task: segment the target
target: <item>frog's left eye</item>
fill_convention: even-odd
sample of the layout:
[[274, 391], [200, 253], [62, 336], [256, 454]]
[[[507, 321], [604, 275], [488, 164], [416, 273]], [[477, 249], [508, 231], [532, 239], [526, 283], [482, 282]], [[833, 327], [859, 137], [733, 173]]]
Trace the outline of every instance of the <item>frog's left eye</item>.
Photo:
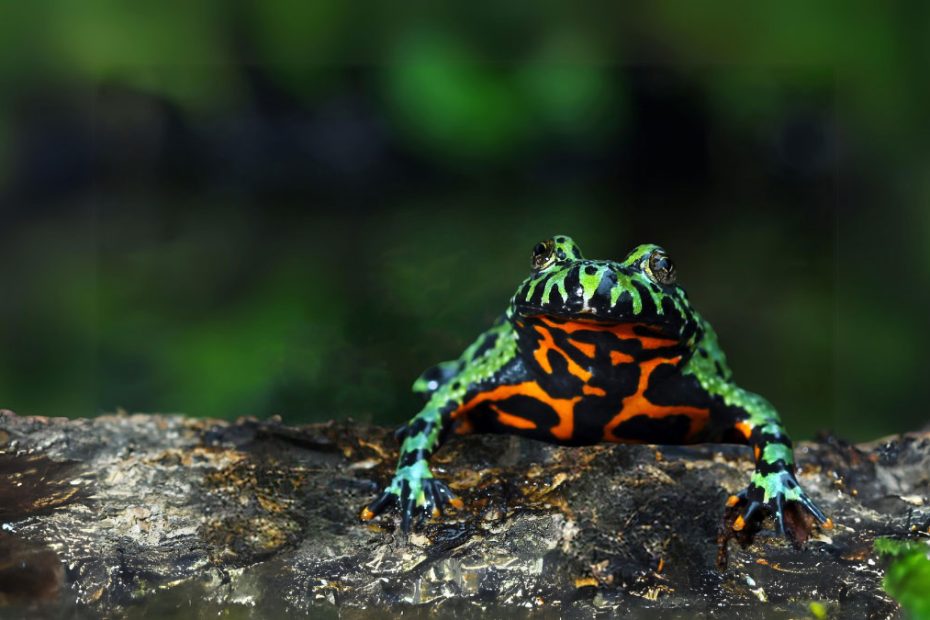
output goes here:
[[660, 284], [667, 285], [675, 284], [677, 277], [676, 269], [673, 262], [662, 250], [656, 250], [650, 254], [648, 261], [646, 270], [651, 279]]
[[549, 266], [554, 262], [555, 256], [554, 250], [556, 244], [550, 239], [541, 242], [536, 245], [533, 250], [532, 261], [532, 269], [539, 271]]

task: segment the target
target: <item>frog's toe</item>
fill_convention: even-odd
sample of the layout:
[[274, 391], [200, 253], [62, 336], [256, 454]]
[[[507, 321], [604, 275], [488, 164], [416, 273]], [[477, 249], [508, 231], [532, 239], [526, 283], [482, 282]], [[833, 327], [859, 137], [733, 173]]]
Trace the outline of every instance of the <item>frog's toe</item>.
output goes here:
[[800, 495], [795, 501], [814, 517], [819, 524], [828, 528], [832, 526], [832, 522], [828, 519], [818, 506], [801, 490]]
[[729, 508], [736, 508], [736, 515], [732, 522], [732, 529], [738, 532], [742, 532], [747, 529], [751, 530], [758, 529], [759, 523], [764, 516], [764, 506], [762, 502], [754, 499], [750, 499], [746, 489], [737, 495], [731, 496], [727, 504]]
[[373, 519], [384, 511], [397, 503], [398, 495], [393, 491], [388, 489], [383, 492], [374, 500], [362, 509], [360, 516], [362, 520], [368, 521]]
[[773, 511], [775, 523], [776, 531], [780, 536], [786, 536], [785, 521], [785, 497], [783, 493], [779, 493], [771, 500], [774, 505]]
[[727, 503], [729, 518], [733, 530], [743, 536], [750, 536], [761, 527], [762, 522], [767, 515], [772, 515], [777, 533], [796, 542], [802, 542], [807, 539], [815, 521], [823, 527], [829, 528], [831, 524], [824, 514], [806, 494], [790, 472], [785, 471], [754, 479], [748, 487], [736, 495], [730, 497]]
[[424, 492], [426, 500], [426, 509], [433, 517], [444, 516], [444, 508], [448, 505], [460, 510], [463, 506], [463, 503], [449, 488], [446, 484], [436, 479], [429, 479], [424, 482]]
[[751, 488], [747, 488], [736, 494], [729, 497], [726, 504], [727, 508], [727, 521], [735, 532], [742, 533], [747, 531], [751, 532], [756, 530], [764, 514], [764, 506], [760, 499], [752, 497]]
[[409, 493], [401, 493], [401, 528], [404, 533], [409, 533], [412, 524], [419, 526], [427, 519], [431, 517], [438, 517], [444, 515], [444, 507], [448, 505], [458, 508], [462, 507], [462, 502], [455, 496], [446, 484], [434, 478], [428, 478], [419, 481], [419, 485], [412, 485]]
[[401, 528], [404, 533], [409, 533], [411, 524], [419, 512], [415, 493], [411, 491], [411, 482], [405, 479], [398, 481], [396, 480], [374, 500], [362, 509], [360, 516], [362, 520], [369, 521], [395, 507], [399, 508], [401, 520]]
[[415, 517], [418, 525], [422, 522], [424, 516], [422, 512], [417, 510], [416, 500], [408, 493], [403, 493], [400, 499], [400, 514], [401, 518], [400, 527], [404, 535], [409, 534], [413, 522]]
[[833, 527], [832, 521], [828, 519], [820, 509], [804, 492], [801, 488], [797, 487], [793, 492], [779, 494], [776, 499], [778, 507], [776, 520], [778, 525], [779, 533], [798, 543], [805, 541], [810, 535], [815, 523], [822, 529], [829, 529]]
[[370, 520], [394, 506], [399, 507], [401, 530], [406, 534], [410, 532], [413, 525], [419, 525], [429, 517], [443, 516], [446, 505], [459, 509], [464, 505], [453, 493], [446, 484], [434, 478], [403, 480], [394, 483], [377, 498], [363, 509], [360, 516], [364, 520]]

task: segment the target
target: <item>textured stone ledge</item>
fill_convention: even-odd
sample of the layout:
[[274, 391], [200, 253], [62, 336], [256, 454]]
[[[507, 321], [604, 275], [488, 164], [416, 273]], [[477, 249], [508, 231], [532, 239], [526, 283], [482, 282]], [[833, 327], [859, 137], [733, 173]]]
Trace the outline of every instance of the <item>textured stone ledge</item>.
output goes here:
[[391, 475], [397, 447], [388, 429], [344, 422], [290, 428], [275, 420], [226, 422], [157, 415], [123, 415], [74, 420], [22, 417], [3, 411], [0, 419], [0, 617], [22, 613], [95, 617], [134, 609], [157, 614], [193, 610], [202, 615], [239, 608], [255, 617], [274, 617], [283, 612], [343, 612], [352, 617], [383, 616], [383, 609], [417, 606], [416, 617], [444, 611], [478, 617], [493, 611], [530, 616], [567, 613], [584, 617], [607, 611], [681, 610], [683, 618], [702, 611], [717, 617], [772, 614], [809, 617], [811, 601], [842, 617], [895, 615], [897, 607], [881, 590], [882, 563], [871, 548], [876, 536], [910, 537], [930, 526], [930, 433], [914, 433], [855, 447], [832, 439], [799, 445], [800, 481], [837, 525], [798, 550], [765, 529], [744, 549], [729, 541], [727, 568], [717, 567], [724, 499], [747, 483], [751, 467], [747, 451], [726, 445], [689, 448], [602, 445], [584, 448], [561, 448], [509, 437], [479, 436], [451, 440], [434, 458], [434, 470], [467, 502], [464, 511], [427, 524], [405, 544], [395, 532], [393, 520], [360, 523], [357, 511]]

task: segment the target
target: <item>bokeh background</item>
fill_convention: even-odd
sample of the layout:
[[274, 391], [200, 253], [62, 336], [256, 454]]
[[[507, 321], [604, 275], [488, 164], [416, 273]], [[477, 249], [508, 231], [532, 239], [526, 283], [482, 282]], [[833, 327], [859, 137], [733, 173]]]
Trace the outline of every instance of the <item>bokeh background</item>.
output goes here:
[[876, 3], [837, 14], [824, 6], [787, 3], [718, 8], [671, 3], [594, 14], [549, 4], [423, 8], [396, 4], [233, 2], [3, 3], [0, 23], [0, 404], [24, 414], [84, 416], [121, 409], [221, 417], [282, 415], [291, 424], [345, 417], [394, 425], [415, 413], [420, 402], [408, 389], [421, 370], [458, 353], [501, 312], [528, 269], [531, 246], [556, 232], [572, 235], [590, 258], [621, 258], [638, 242], [659, 242], [670, 252], [694, 304], [715, 326], [740, 383], [772, 399], [798, 438], [826, 429], [858, 441], [927, 424], [930, 294], [930, 112], [930, 6]]

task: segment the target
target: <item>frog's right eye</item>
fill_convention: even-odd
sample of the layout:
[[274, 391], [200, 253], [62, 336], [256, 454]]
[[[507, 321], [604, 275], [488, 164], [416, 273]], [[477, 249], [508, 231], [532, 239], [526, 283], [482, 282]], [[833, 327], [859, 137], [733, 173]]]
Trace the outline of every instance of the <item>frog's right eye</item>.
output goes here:
[[675, 265], [663, 250], [658, 249], [650, 253], [646, 267], [646, 271], [650, 278], [660, 284], [667, 285], [671, 285], [675, 283], [677, 279]]
[[539, 271], [549, 266], [555, 261], [555, 252], [554, 254], [555, 245], [552, 239], [548, 239], [537, 244], [533, 249], [532, 262], [532, 269]]

